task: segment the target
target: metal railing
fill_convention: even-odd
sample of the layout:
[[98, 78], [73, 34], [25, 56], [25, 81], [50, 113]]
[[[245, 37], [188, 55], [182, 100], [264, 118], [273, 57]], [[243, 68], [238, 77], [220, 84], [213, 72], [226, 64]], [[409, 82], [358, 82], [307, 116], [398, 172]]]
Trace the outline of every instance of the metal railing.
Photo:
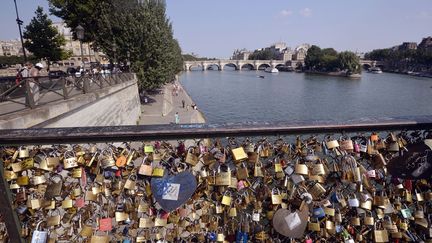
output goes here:
[[[336, 123], [328, 121], [277, 123], [247, 123], [216, 125], [208, 124], [151, 125], [141, 126], [95, 127], [58, 128], [46, 129], [26, 129], [0, 130], [0, 152], [10, 146], [72, 144], [84, 144], [95, 143], [143, 141], [160, 141], [186, 139], [220, 138], [235, 137], [238, 141], [242, 141], [241, 137], [250, 137], [252, 142], [262, 140], [264, 136], [274, 136], [267, 141], [277, 140], [284, 136], [285, 141], [295, 141], [295, 137], [308, 134], [324, 137], [330, 135], [334, 138], [349, 134], [363, 134], [369, 132], [383, 133], [393, 131], [408, 131], [412, 134], [420, 134], [425, 131], [432, 131], [432, 116], [422, 116], [424, 117], [373, 119], [340, 122]], [[12, 203], [12, 198], [8, 183], [3, 179], [3, 164], [0, 162], [0, 192], [4, 196], [0, 197], [1, 208], [11, 242], [23, 242], [20, 235], [21, 227]], [[229, 143], [231, 139], [226, 139], [225, 143]]]
[[119, 73], [115, 74], [89, 74], [77, 76], [67, 76], [55, 77], [43, 76], [35, 78], [23, 78], [19, 81], [11, 80], [0, 83], [0, 106], [1, 107], [0, 115], [2, 115], [14, 112], [28, 108], [33, 109], [39, 106], [61, 100], [66, 100], [77, 95], [89, 93], [108, 86], [111, 86], [131, 80], [134, 78], [133, 73]]

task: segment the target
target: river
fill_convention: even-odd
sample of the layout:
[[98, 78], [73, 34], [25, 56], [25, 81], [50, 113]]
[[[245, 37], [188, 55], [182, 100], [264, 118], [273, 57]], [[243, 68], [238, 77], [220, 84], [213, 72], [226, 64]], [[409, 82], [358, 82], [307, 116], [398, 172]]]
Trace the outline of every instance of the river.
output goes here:
[[[236, 71], [232, 70], [216, 71], [193, 71], [185, 72], [178, 78], [204, 115], [209, 123], [221, 123], [242, 122], [326, 120], [341, 121], [353, 119], [432, 115], [432, 79], [387, 73], [379, 74], [374, 74], [363, 72], [361, 79], [353, 79], [288, 72], [282, 72], [275, 74], [266, 73], [262, 71]], [[266, 78], [259, 78], [260, 74]]]

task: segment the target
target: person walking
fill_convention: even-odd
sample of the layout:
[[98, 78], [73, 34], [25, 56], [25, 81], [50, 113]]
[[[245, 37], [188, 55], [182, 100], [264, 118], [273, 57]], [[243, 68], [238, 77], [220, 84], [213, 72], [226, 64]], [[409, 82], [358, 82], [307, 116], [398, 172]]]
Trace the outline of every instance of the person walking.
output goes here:
[[185, 107], [185, 100], [182, 100], [182, 106], [184, 110]]
[[43, 68], [43, 64], [41, 63], [36, 63], [36, 65], [31, 69], [30, 70], [30, 77], [32, 77], [32, 79], [30, 83], [30, 88], [32, 95], [33, 93], [34, 104], [37, 105], [39, 100], [39, 93], [40, 95], [39, 88], [39, 80], [40, 72]]
[[175, 124], [179, 124], [180, 119], [179, 121], [179, 115], [177, 111], [175, 114]]

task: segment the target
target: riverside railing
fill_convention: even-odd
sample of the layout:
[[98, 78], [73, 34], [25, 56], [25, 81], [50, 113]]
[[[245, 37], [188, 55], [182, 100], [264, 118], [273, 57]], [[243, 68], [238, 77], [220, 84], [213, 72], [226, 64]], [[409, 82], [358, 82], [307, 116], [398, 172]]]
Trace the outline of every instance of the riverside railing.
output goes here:
[[60, 100], [66, 100], [77, 95], [93, 92], [104, 87], [111, 86], [131, 80], [134, 78], [134, 74], [130, 73], [118, 73], [116, 74], [88, 74], [77, 76], [73, 75], [56, 77], [42, 76], [35, 78], [23, 78], [17, 81], [13, 80], [7, 81], [0, 83], [0, 105], [5, 107], [0, 110], [0, 115], [9, 113], [28, 108], [34, 109], [38, 106], [53, 102]]
[[[247, 141], [257, 144], [264, 140], [272, 142], [282, 138], [289, 143], [295, 144], [296, 137], [300, 136], [305, 141], [310, 134], [311, 137], [318, 136], [324, 139], [330, 137], [334, 138], [347, 137], [368, 137], [371, 133], [382, 134], [389, 132], [399, 132], [399, 135], [406, 134], [405, 138], [410, 143], [422, 138], [422, 134], [432, 133], [432, 116], [423, 116], [421, 117], [377, 119], [366, 119], [358, 121], [333, 122], [327, 121], [302, 122], [254, 123], [227, 124], [223, 125], [199, 124], [157, 125], [135, 126], [101, 127], [50, 128], [44, 129], [26, 129], [0, 130], [0, 153], [3, 157], [5, 150], [12, 147], [19, 148], [20, 146], [40, 148], [39, 145], [52, 145], [67, 144], [71, 146], [75, 144], [88, 144], [122, 142], [144, 142], [148, 144], [153, 141], [171, 141], [189, 139], [193, 140], [212, 139], [222, 139], [223, 147], [232, 145], [233, 138], [239, 142], [236, 146], [246, 146], [240, 142]], [[17, 216], [11, 192], [4, 176], [3, 160], [0, 164], [0, 201], [1, 209], [11, 242], [24, 242], [21, 238], [21, 224]]]

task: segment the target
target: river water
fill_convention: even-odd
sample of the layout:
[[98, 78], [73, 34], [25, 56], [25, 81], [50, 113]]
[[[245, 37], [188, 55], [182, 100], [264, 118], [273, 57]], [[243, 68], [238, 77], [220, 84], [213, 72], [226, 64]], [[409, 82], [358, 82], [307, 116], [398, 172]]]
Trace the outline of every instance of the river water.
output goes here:
[[[221, 123], [242, 122], [326, 120], [341, 121], [353, 119], [432, 115], [432, 79], [387, 73], [379, 74], [374, 74], [363, 72], [362, 78], [357, 80], [353, 79], [288, 72], [281, 72], [277, 74], [272, 74], [261, 71], [236, 71], [232, 70], [216, 71], [193, 71], [185, 72], [178, 78], [204, 115], [209, 123]], [[266, 78], [259, 78], [260, 74]]]

